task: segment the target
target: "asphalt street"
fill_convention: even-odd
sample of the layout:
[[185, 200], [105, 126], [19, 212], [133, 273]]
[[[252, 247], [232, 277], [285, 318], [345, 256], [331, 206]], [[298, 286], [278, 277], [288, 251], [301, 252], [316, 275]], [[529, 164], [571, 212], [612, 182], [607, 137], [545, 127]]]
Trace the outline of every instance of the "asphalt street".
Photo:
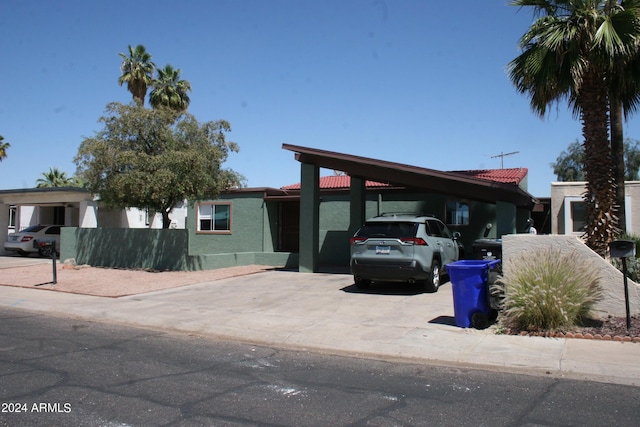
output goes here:
[[291, 350], [190, 335], [40, 314], [25, 310], [2, 308], [0, 312], [0, 426], [231, 426], [250, 425], [273, 426], [507, 426], [519, 425], [575, 426], [636, 426], [640, 415], [637, 387], [481, 370], [435, 366], [424, 363], [403, 363]]

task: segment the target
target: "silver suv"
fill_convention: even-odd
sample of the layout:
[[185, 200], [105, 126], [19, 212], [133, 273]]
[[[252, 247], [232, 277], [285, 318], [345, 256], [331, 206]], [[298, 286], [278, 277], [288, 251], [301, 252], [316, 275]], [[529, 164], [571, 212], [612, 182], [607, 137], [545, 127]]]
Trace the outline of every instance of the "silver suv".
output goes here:
[[436, 292], [439, 286], [444, 265], [458, 260], [460, 251], [457, 240], [460, 236], [459, 232], [452, 233], [443, 222], [432, 216], [401, 214], [383, 214], [366, 221], [350, 240], [351, 255], [350, 266], [357, 288], [367, 288], [372, 281], [388, 281], [417, 283], [429, 292]]

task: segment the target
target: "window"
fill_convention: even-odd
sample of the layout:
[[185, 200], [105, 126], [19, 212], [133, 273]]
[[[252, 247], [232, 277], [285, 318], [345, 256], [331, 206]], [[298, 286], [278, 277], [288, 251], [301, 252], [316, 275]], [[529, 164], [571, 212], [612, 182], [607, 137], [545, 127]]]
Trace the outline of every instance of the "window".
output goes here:
[[17, 210], [16, 206], [10, 206], [9, 213], [9, 228], [14, 229], [15, 229], [16, 223], [16, 216]]
[[584, 232], [584, 228], [586, 224], [586, 213], [584, 199], [579, 196], [566, 196], [564, 200], [564, 234], [581, 234]]
[[224, 232], [229, 233], [231, 230], [231, 204], [211, 203], [207, 203], [198, 205], [197, 231], [202, 232]]
[[446, 202], [446, 223], [449, 225], [469, 225], [469, 204], [466, 202], [459, 202]]
[[572, 228], [572, 232], [582, 232], [585, 230], [586, 220], [585, 202], [570, 202], [571, 210]]

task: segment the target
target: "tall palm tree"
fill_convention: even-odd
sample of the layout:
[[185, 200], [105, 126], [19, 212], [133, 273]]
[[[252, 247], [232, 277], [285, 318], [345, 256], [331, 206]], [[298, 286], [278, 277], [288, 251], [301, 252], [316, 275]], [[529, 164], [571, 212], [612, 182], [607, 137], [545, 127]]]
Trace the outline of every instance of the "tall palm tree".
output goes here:
[[130, 45], [128, 47], [128, 54], [123, 53], [119, 53], [122, 59], [121, 72], [122, 73], [118, 80], [120, 86], [127, 82], [127, 88], [131, 93], [135, 102], [140, 106], [143, 106], [148, 87], [153, 83], [153, 73], [155, 69], [155, 65], [151, 60], [151, 55], [148, 53], [143, 45], [139, 45], [134, 48]]
[[64, 187], [73, 185], [73, 179], [67, 177], [66, 173], [62, 171], [62, 172], [57, 168], [50, 168], [49, 172], [43, 172], [41, 177], [36, 182], [38, 188]]
[[[626, 231], [625, 196], [624, 182], [625, 178], [625, 165], [624, 142], [623, 121], [631, 114], [636, 112], [640, 103], [640, 55], [638, 51], [640, 45], [636, 45], [636, 51], [625, 57], [617, 58], [612, 64], [608, 79], [609, 89], [611, 139], [611, 150], [613, 171], [617, 186], [616, 191], [616, 204], [618, 208], [619, 227], [622, 232]], [[640, 10], [637, 2], [624, 2], [618, 5], [618, 1], [610, 0], [610, 7], [624, 8], [624, 12], [640, 17]]]
[[10, 144], [7, 142], [2, 142], [4, 141], [4, 137], [0, 135], [0, 162], [7, 157], [7, 149], [10, 148]]
[[[540, 116], [545, 116], [548, 105], [566, 100], [572, 108], [575, 116], [581, 118], [584, 141], [587, 184], [585, 195], [587, 229], [585, 235], [587, 244], [598, 253], [605, 255], [608, 244], [617, 233], [617, 221], [615, 209], [615, 183], [613, 174], [609, 141], [609, 88], [607, 83], [612, 65], [616, 59], [629, 57], [636, 51], [637, 39], [640, 35], [637, 14], [629, 13], [622, 7], [612, 7], [612, 0], [515, 0], [510, 3], [516, 6], [532, 6], [538, 17], [520, 40], [521, 54], [508, 64], [509, 76], [519, 92], [529, 94], [532, 110]], [[640, 0], [627, 0], [635, 6]]]
[[150, 102], [153, 108], [157, 108], [161, 106], [169, 107], [173, 110], [180, 112], [185, 111], [188, 107], [190, 100], [188, 93], [191, 89], [190, 81], [184, 80], [180, 80], [180, 69], [174, 69], [171, 65], [167, 64], [163, 69], [157, 69], [157, 77], [153, 82], [153, 87], [150, 93]]

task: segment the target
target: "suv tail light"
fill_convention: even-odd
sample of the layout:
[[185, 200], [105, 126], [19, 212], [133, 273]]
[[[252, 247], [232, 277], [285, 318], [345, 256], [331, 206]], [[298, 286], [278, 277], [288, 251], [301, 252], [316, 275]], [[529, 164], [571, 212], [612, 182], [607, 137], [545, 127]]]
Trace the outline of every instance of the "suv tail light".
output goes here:
[[411, 237], [413, 238], [401, 238], [400, 240], [404, 243], [411, 243], [415, 245], [423, 246], [427, 246], [428, 245], [426, 241], [424, 239], [416, 237]]
[[367, 240], [367, 238], [363, 237], [354, 237], [350, 238], [350, 243], [353, 244], [361, 243]]

